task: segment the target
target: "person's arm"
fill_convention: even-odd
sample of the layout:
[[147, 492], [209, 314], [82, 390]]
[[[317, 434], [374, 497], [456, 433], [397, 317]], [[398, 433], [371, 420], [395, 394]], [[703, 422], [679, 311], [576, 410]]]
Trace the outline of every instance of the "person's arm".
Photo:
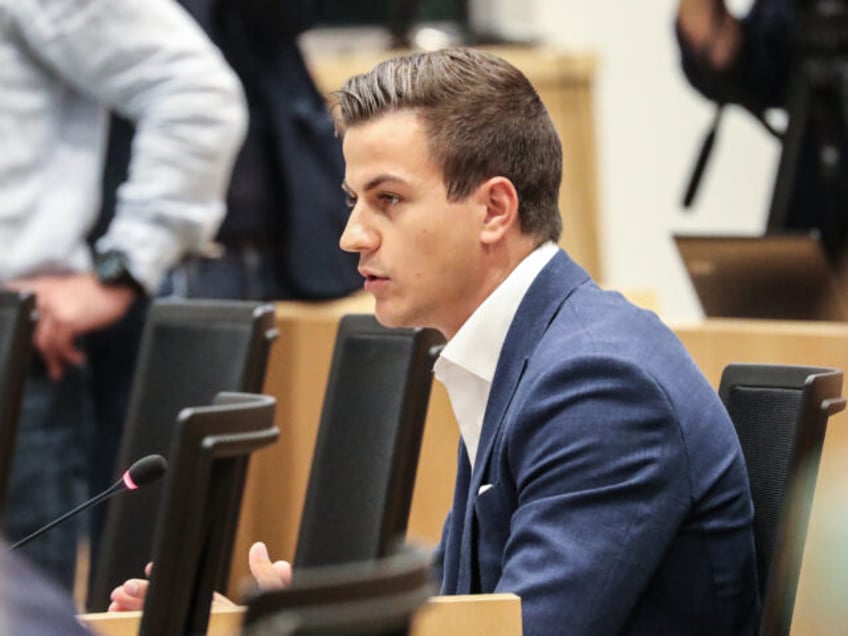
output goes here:
[[131, 276], [150, 293], [156, 292], [164, 272], [187, 251], [197, 247], [213, 236], [224, 214], [223, 200], [233, 161], [245, 132], [246, 112], [241, 86], [221, 55], [190, 17], [172, 0], [21, 0], [19, 15], [29, 18], [16, 26], [37, 57], [71, 87], [134, 121], [137, 131], [133, 146], [128, 180], [119, 189], [116, 216], [104, 237], [97, 244], [98, 251], [117, 250], [127, 255]]
[[744, 18], [737, 18], [729, 12], [723, 0], [680, 0], [675, 17], [675, 30], [681, 58], [681, 67], [689, 83], [704, 96], [717, 102], [739, 104], [757, 114], [770, 107], [784, 105], [790, 72], [795, 52], [796, 6], [791, 0], [757, 0]]
[[128, 181], [119, 188], [117, 213], [105, 236], [97, 244], [97, 251], [122, 253], [134, 285], [103, 285], [90, 273], [57, 279], [40, 277], [13, 283], [37, 291], [40, 317], [35, 339], [54, 379], [61, 376], [63, 365], [81, 362], [81, 353], [73, 346], [76, 336], [120, 319], [141, 289], [153, 295], [166, 271], [186, 253], [212, 238], [224, 215], [223, 195], [228, 184], [232, 162], [245, 132], [246, 112], [240, 84], [217, 50], [173, 0], [20, 0], [13, 4], [15, 28], [33, 56], [71, 88], [133, 120], [137, 128]]
[[[511, 425], [504, 452], [515, 487], [514, 496], [507, 496], [499, 483], [478, 498], [475, 507], [479, 527], [494, 535], [499, 532], [498, 521], [515, 501], [504, 532], [507, 537], [502, 553], [489, 555], [483, 537], [478, 548], [480, 560], [501, 558], [502, 570], [494, 591], [515, 593], [521, 597], [524, 631], [528, 636], [555, 632], [563, 634], [622, 634], [633, 610], [662, 560], [691, 504], [687, 466], [687, 455], [673, 411], [662, 390], [632, 364], [587, 357], [545, 374], [511, 408], [522, 414]], [[505, 474], [492, 478], [504, 484]]]

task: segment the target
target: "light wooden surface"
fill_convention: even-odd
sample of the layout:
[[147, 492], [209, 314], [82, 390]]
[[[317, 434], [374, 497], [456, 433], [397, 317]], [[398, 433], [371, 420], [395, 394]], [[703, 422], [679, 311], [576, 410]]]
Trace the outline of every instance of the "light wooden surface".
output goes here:
[[[493, 594], [487, 595], [440, 597], [432, 597], [414, 616], [411, 636], [518, 636], [522, 635], [520, 600], [517, 596], [510, 594]], [[142, 612], [84, 614], [79, 617], [90, 629], [101, 636], [137, 636]], [[211, 613], [207, 636], [236, 636], [240, 635], [244, 608], [216, 609]]]
[[511, 594], [488, 594], [484, 595], [452, 596], [434, 597], [415, 614], [411, 636], [522, 636], [521, 615], [521, 603], [518, 596]]
[[[598, 225], [597, 167], [593, 87], [596, 62], [593, 56], [585, 53], [575, 54], [547, 48], [516, 47], [487, 48], [492, 52], [506, 59], [525, 73], [533, 84], [547, 108], [563, 143], [563, 186], [560, 193], [560, 211], [565, 224], [561, 245], [598, 280], [603, 280]], [[349, 76], [369, 70], [381, 61], [395, 54], [389, 51], [360, 52], [335, 55], [310, 53], [307, 61], [319, 88], [326, 94], [338, 89]]]
[[[97, 635], [102, 636], [137, 636], [141, 621], [141, 611], [129, 612], [80, 614], [78, 619]], [[236, 636], [240, 633], [244, 612], [244, 608], [238, 607], [237, 608], [215, 609], [211, 614], [206, 636]]]

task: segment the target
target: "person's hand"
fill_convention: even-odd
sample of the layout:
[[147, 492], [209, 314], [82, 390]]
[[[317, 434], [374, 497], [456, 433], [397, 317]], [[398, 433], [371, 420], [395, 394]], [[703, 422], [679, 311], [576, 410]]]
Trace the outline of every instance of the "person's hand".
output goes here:
[[33, 291], [36, 295], [38, 318], [34, 336], [34, 344], [44, 360], [49, 376], [54, 380], [60, 380], [67, 365], [81, 365], [84, 361], [84, 355], [74, 341], [79, 335], [111, 325], [125, 314], [137, 296], [137, 292], [130, 287], [102, 285], [93, 273], [43, 276], [9, 282], [8, 287], [12, 289]]
[[741, 35], [741, 28], [738, 21], [729, 11], [723, 0], [679, 0], [676, 19], [682, 35], [692, 48], [702, 54], [712, 66], [719, 70], [727, 68], [733, 60], [740, 45]]
[[277, 589], [286, 587], [290, 584], [292, 575], [291, 565], [287, 562], [279, 560], [272, 563], [265, 543], [255, 542], [249, 550], [249, 562], [250, 570], [259, 588], [264, 589]]
[[[143, 610], [145, 599], [149, 585], [149, 581], [145, 579], [137, 579], [133, 578], [126, 581], [121, 585], [115, 588], [110, 595], [111, 602], [107, 611], [111, 612], [132, 611], [138, 611]], [[145, 574], [149, 577], [152, 572], [152, 562], [145, 567]]]
[[[113, 590], [110, 596], [111, 603], [108, 608], [108, 612], [135, 611], [142, 611], [149, 586], [149, 581], [145, 579], [129, 579]], [[236, 607], [235, 603], [221, 594], [213, 592], [212, 607]], [[152, 562], [145, 567], [145, 574], [149, 577], [152, 571]]]

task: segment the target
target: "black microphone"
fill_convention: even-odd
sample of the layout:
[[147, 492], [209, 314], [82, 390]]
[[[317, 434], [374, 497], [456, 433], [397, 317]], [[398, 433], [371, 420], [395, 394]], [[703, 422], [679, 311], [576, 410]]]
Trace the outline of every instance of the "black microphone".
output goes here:
[[167, 462], [161, 455], [153, 454], [139, 459], [128, 469], [124, 472], [121, 478], [106, 490], [97, 495], [15, 543], [8, 548], [10, 552], [28, 543], [42, 534], [86, 509], [99, 503], [120, 492], [135, 490], [160, 478], [164, 475], [167, 469]]

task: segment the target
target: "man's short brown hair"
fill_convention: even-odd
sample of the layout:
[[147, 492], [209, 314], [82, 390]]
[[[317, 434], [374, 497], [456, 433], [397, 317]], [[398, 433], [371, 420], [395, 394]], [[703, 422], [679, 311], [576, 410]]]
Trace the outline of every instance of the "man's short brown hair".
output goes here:
[[539, 239], [558, 241], [562, 225], [557, 203], [562, 171], [562, 153], [559, 139], [548, 113], [530, 82], [518, 69], [499, 57], [473, 48], [454, 48], [392, 58], [380, 64], [370, 72], [352, 77], [334, 95], [336, 102], [333, 109], [338, 131], [374, 120], [384, 114], [405, 110], [415, 111], [425, 124], [431, 158], [442, 168], [449, 200], [461, 200], [487, 179], [499, 175], [511, 180], [519, 195], [519, 217], [522, 231]]

